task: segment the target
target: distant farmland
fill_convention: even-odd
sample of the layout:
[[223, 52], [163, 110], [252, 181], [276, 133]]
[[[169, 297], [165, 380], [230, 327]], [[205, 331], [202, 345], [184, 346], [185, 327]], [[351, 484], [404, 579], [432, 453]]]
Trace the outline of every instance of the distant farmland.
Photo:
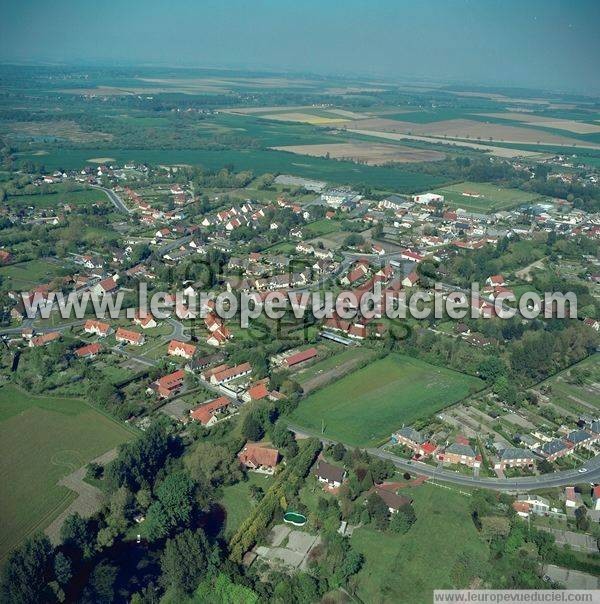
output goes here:
[[357, 446], [375, 445], [402, 425], [430, 415], [454, 403], [468, 395], [471, 387], [479, 388], [483, 386], [482, 380], [447, 369], [438, 367], [416, 359], [396, 354], [392, 354], [369, 365], [312, 394], [302, 401], [291, 417], [293, 423], [319, 434], [324, 426], [324, 436]]
[[444, 178], [413, 172], [408, 168], [398, 166], [386, 167], [361, 165], [350, 162], [334, 161], [318, 157], [299, 156], [289, 153], [271, 150], [230, 150], [220, 151], [190, 149], [186, 150], [124, 149], [47, 149], [47, 154], [24, 153], [19, 155], [19, 159], [28, 159], [42, 164], [48, 169], [76, 169], [90, 163], [91, 159], [99, 157], [110, 157], [120, 164], [129, 161], [145, 162], [155, 165], [165, 164], [170, 165], [185, 164], [202, 166], [208, 169], [220, 169], [229, 165], [236, 170], [252, 170], [255, 174], [272, 173], [283, 173], [340, 184], [365, 185], [384, 190], [403, 192], [415, 192], [440, 186], [444, 183]]
[[517, 189], [509, 189], [486, 183], [464, 182], [436, 189], [435, 193], [443, 195], [447, 204], [455, 208], [462, 208], [469, 211], [488, 213], [507, 209], [539, 199], [539, 195], [522, 191]]

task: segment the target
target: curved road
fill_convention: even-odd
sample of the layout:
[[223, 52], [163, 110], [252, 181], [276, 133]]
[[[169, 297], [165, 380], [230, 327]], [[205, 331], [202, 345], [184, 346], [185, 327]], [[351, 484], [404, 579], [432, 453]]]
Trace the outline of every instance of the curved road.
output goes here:
[[[492, 478], [468, 476], [419, 462], [404, 459], [382, 449], [374, 448], [365, 448], [367, 452], [374, 456], [391, 461], [399, 469], [442, 481], [468, 487], [513, 492], [519, 492], [571, 485], [583, 482], [600, 482], [600, 455], [589, 460], [580, 467], [587, 471], [581, 472], [577, 469], [569, 470], [536, 476], [512, 478]], [[288, 423], [288, 428], [298, 435], [318, 437], [325, 444], [337, 443], [336, 440], [323, 438], [300, 427]]]
[[93, 188], [101, 190], [106, 194], [118, 211], [128, 214], [132, 214], [132, 210], [127, 207], [123, 201], [113, 190], [97, 185], [89, 185]]

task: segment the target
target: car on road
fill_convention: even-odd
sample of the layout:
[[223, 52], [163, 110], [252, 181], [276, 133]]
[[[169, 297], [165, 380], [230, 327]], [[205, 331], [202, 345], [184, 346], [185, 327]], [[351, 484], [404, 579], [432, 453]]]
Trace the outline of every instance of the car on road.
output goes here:
[[587, 472], [587, 468], [579, 468], [578, 471], [578, 473], [585, 473]]

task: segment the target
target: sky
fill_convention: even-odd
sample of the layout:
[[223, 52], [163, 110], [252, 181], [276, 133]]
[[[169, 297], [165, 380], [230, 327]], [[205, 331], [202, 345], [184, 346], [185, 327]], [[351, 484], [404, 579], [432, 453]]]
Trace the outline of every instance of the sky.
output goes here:
[[278, 70], [292, 72], [365, 76], [499, 86], [536, 88], [599, 95], [600, 91], [600, 0], [229, 0], [110, 0], [100, 3], [83, 0], [4, 0], [0, 22], [0, 62], [30, 62], [148, 64]]

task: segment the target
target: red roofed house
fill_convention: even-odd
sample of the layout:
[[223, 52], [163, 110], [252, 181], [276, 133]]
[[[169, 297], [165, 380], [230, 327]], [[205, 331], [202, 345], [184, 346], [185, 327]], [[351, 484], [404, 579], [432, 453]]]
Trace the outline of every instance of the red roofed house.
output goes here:
[[225, 396], [222, 396], [198, 407], [190, 411], [190, 418], [201, 423], [204, 426], [209, 427], [217, 423], [218, 419], [217, 413], [218, 413], [228, 408], [231, 404], [232, 400]]
[[144, 344], [145, 340], [145, 336], [140, 333], [119, 327], [116, 333], [115, 338], [117, 342], [122, 342], [134, 345], [140, 346]]
[[84, 325], [84, 332], [97, 335], [101, 337], [106, 337], [110, 332], [110, 324], [91, 319], [86, 321]]
[[177, 371], [162, 377], [153, 382], [149, 390], [154, 391], [162, 398], [166, 398], [179, 391], [182, 387], [185, 376], [184, 370], [177, 370]]
[[12, 259], [12, 254], [6, 250], [0, 250], [0, 264], [8, 264]]
[[91, 344], [87, 345], [77, 348], [75, 351], [76, 356], [80, 358], [93, 358], [99, 354], [101, 350], [100, 344], [96, 343]]
[[268, 380], [261, 380], [251, 386], [243, 396], [244, 400], [248, 402], [255, 400], [261, 400], [268, 397], [270, 393], [267, 387], [266, 382]]
[[113, 277], [109, 277], [101, 281], [93, 288], [93, 293], [99, 295], [103, 295], [115, 291], [117, 288], [117, 283]]
[[576, 508], [578, 504], [577, 497], [575, 490], [575, 488], [571, 486], [567, 486], [565, 489], [565, 504], [567, 508]]
[[176, 340], [171, 340], [168, 346], [168, 354], [172, 356], [179, 356], [184, 358], [189, 359], [193, 357], [196, 351], [196, 346]]
[[141, 317], [140, 312], [137, 310], [133, 319], [134, 324], [138, 325], [144, 329], [148, 329], [152, 328], [157, 327], [157, 323], [154, 317], [150, 313], [146, 313], [146, 317]]
[[527, 518], [529, 517], [531, 506], [528, 502], [524, 501], [514, 501], [512, 506], [515, 511], [520, 517]]
[[227, 367], [214, 374], [210, 378], [210, 383], [219, 385], [240, 377], [250, 374], [252, 370], [251, 364], [247, 362], [233, 367]]
[[318, 353], [317, 349], [313, 347], [303, 351], [299, 352], [291, 355], [285, 358], [282, 363], [283, 366], [289, 368], [296, 365], [316, 357]]
[[219, 346], [225, 344], [230, 337], [231, 337], [231, 333], [228, 328], [223, 325], [212, 332], [207, 338], [207, 344], [214, 346]]
[[258, 443], [247, 443], [238, 456], [239, 461], [248, 469], [262, 472], [272, 474], [278, 462], [279, 456], [278, 450], [273, 448], [262, 445]]
[[29, 342], [29, 347], [38, 347], [43, 346], [51, 342], [59, 340], [61, 338], [61, 334], [58, 332], [51, 332], [32, 338]]
[[401, 281], [401, 284], [405, 287], [413, 287], [419, 280], [419, 275], [415, 272], [414, 271], [410, 273]]

